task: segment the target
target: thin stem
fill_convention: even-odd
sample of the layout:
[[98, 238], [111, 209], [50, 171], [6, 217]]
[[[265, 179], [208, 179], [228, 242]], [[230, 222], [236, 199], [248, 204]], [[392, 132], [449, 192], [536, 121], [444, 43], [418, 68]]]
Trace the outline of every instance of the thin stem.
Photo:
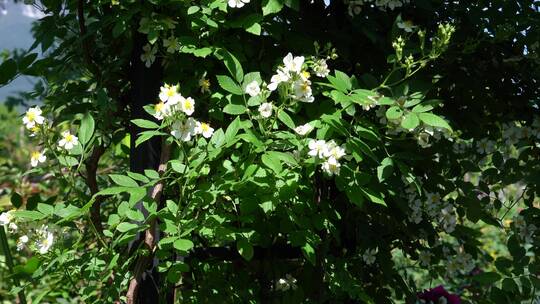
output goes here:
[[[0, 247], [2, 247], [2, 250], [6, 259], [6, 263], [7, 265], [13, 281], [14, 286], [18, 287], [21, 285], [18, 279], [14, 276], [13, 269], [14, 265], [13, 262], [13, 258], [9, 249], [7, 238], [3, 225], [0, 225]], [[18, 293], [19, 301], [22, 303], [27, 303], [23, 288], [21, 288], [21, 289]]]

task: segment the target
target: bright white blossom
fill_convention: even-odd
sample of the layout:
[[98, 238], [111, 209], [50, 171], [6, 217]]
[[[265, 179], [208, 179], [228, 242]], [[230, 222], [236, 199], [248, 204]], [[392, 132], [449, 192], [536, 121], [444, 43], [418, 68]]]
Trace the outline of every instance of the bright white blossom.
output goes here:
[[313, 126], [312, 126], [308, 123], [306, 123], [306, 124], [298, 126], [293, 130], [299, 135], [303, 136], [307, 134], [313, 130]]
[[0, 214], [0, 225], [4, 226], [8, 225], [13, 221], [14, 217], [12, 213], [12, 211], [7, 211]]
[[22, 235], [24, 236], [19, 237], [17, 241], [17, 250], [20, 251], [23, 249], [24, 249], [25, 245], [29, 242], [29, 239], [27, 235]]
[[195, 133], [197, 134], [201, 134], [204, 136], [202, 137], [208, 138], [212, 137], [214, 130], [208, 123], [202, 122], [196, 122]]
[[182, 110], [186, 115], [191, 116], [195, 109], [195, 102], [193, 98], [189, 97], [185, 98], [182, 98], [180, 101], [180, 105]]
[[289, 274], [287, 274], [284, 278], [280, 278], [276, 283], [275, 290], [278, 291], [286, 291], [290, 289], [295, 290], [297, 289], [297, 280]]
[[304, 102], [308, 103], [312, 103], [314, 101], [314, 97], [312, 95], [311, 82], [307, 79], [306, 79], [301, 78], [296, 81], [295, 81], [293, 85], [294, 95], [293, 97], [298, 100]]
[[66, 131], [62, 132], [62, 137], [60, 141], [59, 140], [58, 145], [66, 150], [71, 150], [75, 146], [78, 144], [78, 140], [77, 136], [71, 134], [70, 131]]
[[258, 108], [258, 110], [262, 117], [266, 118], [271, 117], [273, 108], [272, 103], [266, 102], [267, 103], [262, 103]]
[[162, 102], [166, 102], [170, 104], [168, 105], [173, 105], [177, 104], [180, 100], [182, 96], [178, 93], [178, 85], [170, 85], [166, 84], [160, 88], [159, 98]]
[[37, 106], [28, 109], [23, 118], [23, 123], [25, 124], [26, 128], [31, 130], [35, 128], [38, 125], [42, 125], [44, 122], [45, 118], [41, 115], [42, 111], [39, 106]]
[[143, 54], [141, 54], [140, 59], [144, 62], [146, 67], [149, 68], [154, 62], [156, 58], [157, 48], [157, 46], [152, 47], [150, 44], [146, 44], [143, 48]]
[[272, 91], [276, 90], [279, 84], [283, 82], [286, 82], [290, 80], [290, 76], [289, 73], [282, 68], [278, 68], [277, 73], [271, 77], [271, 83], [267, 86], [268, 90]]
[[36, 247], [38, 250], [40, 254], [45, 254], [49, 251], [53, 244], [54, 240], [54, 235], [49, 229], [47, 226], [43, 226], [36, 232], [37, 238], [36, 243]]
[[297, 56], [293, 57], [292, 53], [288, 53], [284, 59], [283, 58], [284, 70], [287, 72], [293, 72], [297, 74], [301, 73], [303, 62], [304, 64], [304, 57], [302, 56]]
[[170, 111], [169, 110], [169, 106], [165, 103], [161, 101], [161, 102], [158, 103], [154, 105], [154, 113], [153, 115], [156, 119], [161, 120], [165, 118]]
[[329, 141], [327, 144], [327, 148], [324, 152], [324, 156], [328, 158], [333, 158], [336, 160], [338, 160], [343, 157], [346, 153], [344, 148], [339, 146], [333, 141]]
[[247, 85], [245, 89], [245, 93], [246, 93], [252, 97], [259, 95], [261, 91], [260, 87], [257, 81], [254, 80]]
[[322, 164], [322, 168], [324, 172], [331, 176], [335, 175], [339, 175], [340, 171], [340, 166], [341, 166], [337, 159], [333, 158], [335, 157], [330, 157]]
[[317, 140], [311, 139], [308, 144], [308, 148], [311, 150], [307, 154], [313, 157], [324, 158], [327, 153], [328, 147], [326, 141], [322, 140]]
[[40, 151], [33, 151], [31, 154], [31, 166], [34, 167], [38, 166], [39, 163], [43, 163], [46, 161], [46, 157], [44, 153]]
[[228, 6], [232, 8], [240, 8], [244, 6], [245, 4], [250, 3], [250, 0], [228, 0]]
[[195, 120], [194, 119], [190, 117], [184, 123], [179, 121], [174, 122], [170, 129], [172, 129], [171, 134], [172, 135], [176, 138], [181, 140], [185, 142], [191, 140], [192, 136], [196, 135], [196, 133], [195, 129], [197, 124]]

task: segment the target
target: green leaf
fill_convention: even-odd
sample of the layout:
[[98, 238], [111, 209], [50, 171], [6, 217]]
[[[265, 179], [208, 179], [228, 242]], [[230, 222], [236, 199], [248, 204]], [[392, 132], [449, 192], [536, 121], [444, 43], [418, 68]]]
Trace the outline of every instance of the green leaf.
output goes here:
[[403, 112], [401, 108], [397, 106], [391, 106], [386, 112], [386, 117], [391, 120], [395, 120], [400, 118], [403, 114]]
[[119, 231], [123, 233], [124, 232], [138, 228], [140, 226], [137, 224], [125, 222], [122, 222], [115, 228]]
[[270, 153], [266, 152], [268, 153], [263, 154], [261, 158], [263, 164], [274, 171], [277, 174], [281, 173], [283, 169], [281, 163], [279, 159], [275, 154]]
[[16, 75], [17, 71], [17, 66], [16, 62], [12, 59], [9, 59], [5, 61], [0, 65], [0, 86], [6, 84]]
[[233, 143], [235, 137], [240, 129], [241, 121], [239, 117], [237, 117], [230, 123], [225, 132], [224, 137], [224, 138], [226, 145], [229, 145]]
[[431, 105], [417, 104], [412, 110], [412, 112], [417, 113], [421, 113], [429, 111], [433, 109], [433, 106]]
[[487, 285], [495, 283], [501, 279], [501, 277], [498, 273], [494, 272], [483, 272], [483, 273], [476, 275], [472, 277], [473, 280], [484, 285]]
[[360, 188], [361, 193], [368, 199], [373, 202], [377, 204], [381, 204], [382, 205], [387, 206], [382, 197], [382, 194], [375, 191], [369, 188], [362, 188], [364, 187]]
[[419, 113], [418, 115], [421, 121], [426, 124], [430, 126], [448, 129], [448, 130], [452, 131], [452, 130], [448, 123], [442, 118], [434, 114], [430, 113]]
[[228, 104], [223, 108], [223, 112], [228, 114], [235, 115], [239, 115], [244, 113], [248, 110], [247, 109], [244, 105], [232, 104]]
[[418, 117], [416, 113], [410, 112], [406, 114], [401, 122], [401, 125], [404, 129], [411, 130], [415, 129], [419, 124], [420, 122]]
[[347, 93], [349, 89], [350, 89], [352, 85], [350, 80], [348, 76], [344, 73], [336, 70], [335, 72], [335, 76], [328, 75], [327, 78], [333, 86], [334, 88], [343, 93]]
[[172, 214], [176, 214], [178, 211], [178, 206], [175, 202], [171, 200], [167, 200], [166, 203], [166, 205], [168, 209]]
[[95, 124], [95, 122], [92, 116], [88, 113], [86, 113], [83, 118], [82, 117], [81, 124], [79, 130], [79, 140], [83, 146], [84, 145], [91, 139], [91, 138], [94, 132]]
[[17, 211], [13, 211], [12, 214], [15, 218], [16, 217], [24, 219], [36, 220], [40, 220], [46, 217], [46, 215], [40, 212], [32, 210], [15, 210]]
[[200, 10], [200, 7], [196, 6], [192, 6], [188, 8], [187, 13], [189, 15], [190, 15], [194, 14]]
[[127, 176], [115, 174], [110, 174], [109, 176], [113, 181], [116, 184], [120, 186], [131, 187], [139, 187], [139, 185], [131, 178]]
[[22, 206], [23, 201], [21, 195], [20, 196], [17, 192], [13, 191], [10, 200], [11, 204], [16, 208], [18, 208]]
[[316, 256], [315, 251], [311, 245], [309, 243], [305, 243], [301, 248], [303, 254], [309, 262], [313, 265], [317, 264], [316, 263]]
[[223, 49], [221, 49], [216, 53], [223, 58], [219, 58], [217, 59], [222, 59], [226, 67], [229, 71], [232, 77], [234, 77], [238, 83], [241, 83], [244, 75], [242, 67], [240, 63], [236, 57], [231, 53]]
[[217, 75], [216, 77], [220, 86], [225, 90], [233, 94], [238, 95], [243, 95], [243, 92], [241, 88], [233, 79], [228, 76], [224, 75]]
[[262, 4], [262, 8], [263, 16], [268, 16], [266, 15], [277, 13], [281, 11], [283, 7], [284, 2], [280, 0], [264, 0]]
[[174, 171], [178, 173], [185, 174], [186, 172], [186, 166], [183, 164], [178, 160], [173, 160], [169, 162], [169, 163]]
[[194, 244], [191, 240], [185, 239], [178, 239], [173, 243], [173, 247], [178, 250], [187, 252], [187, 251], [191, 250], [194, 246]]
[[245, 28], [246, 32], [248, 32], [258, 36], [261, 34], [261, 25], [259, 23], [255, 23], [251, 25], [250, 26]]
[[244, 238], [240, 238], [237, 242], [237, 249], [239, 253], [245, 260], [249, 261], [252, 259], [254, 252], [253, 246], [250, 244], [248, 240]]
[[130, 187], [125, 187], [121, 186], [123, 187], [110, 187], [102, 190], [95, 194], [94, 196], [103, 195], [115, 195], [120, 193], [127, 192], [132, 188]]
[[38, 203], [37, 208], [38, 211], [46, 215], [50, 215], [54, 214], [54, 210], [55, 210], [54, 206], [47, 204], [42, 203]]
[[151, 169], [145, 169], [144, 172], [145, 176], [151, 179], [159, 179], [160, 177], [159, 173], [155, 170]]
[[394, 167], [393, 166], [393, 161], [391, 158], [387, 157], [388, 158], [383, 159], [380, 166], [377, 167], [377, 175], [380, 182], [382, 182], [387, 178], [392, 175]]
[[159, 127], [159, 125], [152, 121], [143, 119], [134, 119], [130, 121], [135, 124], [137, 126], [141, 128], [150, 129], [158, 129]]
[[278, 119], [291, 129], [293, 129], [295, 128], [295, 124], [291, 117], [284, 111], [286, 110], [279, 110], [277, 115]]

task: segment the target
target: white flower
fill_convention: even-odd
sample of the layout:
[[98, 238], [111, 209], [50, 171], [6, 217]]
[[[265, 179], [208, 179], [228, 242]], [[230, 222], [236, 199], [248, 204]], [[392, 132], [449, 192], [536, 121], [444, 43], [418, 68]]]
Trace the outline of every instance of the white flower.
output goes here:
[[180, 45], [176, 37], [172, 36], [171, 35], [168, 39], [164, 39], [163, 41], [163, 45], [167, 50], [167, 52], [171, 53], [175, 53], [180, 47]]
[[421, 251], [419, 255], [419, 257], [420, 265], [425, 267], [428, 266], [429, 266], [431, 259], [432, 254], [428, 251]]
[[262, 103], [258, 108], [258, 110], [262, 117], [266, 118], [271, 117], [273, 108], [272, 103], [266, 102], [267, 103]]
[[195, 129], [196, 125], [196, 121], [192, 118], [190, 117], [183, 123], [179, 121], [177, 121], [170, 127], [172, 128], [171, 135], [172, 135], [176, 138], [181, 140], [185, 142], [186, 142], [192, 139], [190, 138], [196, 134]]
[[304, 102], [311, 103], [315, 100], [314, 99], [312, 95], [311, 83], [308, 79], [300, 79], [294, 82], [293, 86], [294, 92], [294, 97], [300, 101]]
[[261, 90], [257, 81], [252, 81], [247, 85], [245, 89], [245, 93], [246, 93], [252, 97], [259, 95], [259, 94], [261, 91]]
[[362, 258], [367, 265], [370, 265], [374, 263], [376, 259], [377, 248], [373, 249], [369, 249], [365, 251], [362, 257]]
[[314, 67], [313, 65], [313, 70], [318, 77], [323, 77], [323, 78], [329, 75], [330, 71], [328, 68], [328, 66], [326, 60], [322, 59], [316, 61]]
[[17, 241], [17, 250], [20, 251], [24, 248], [27, 243], [28, 243], [29, 239], [27, 235], [22, 235], [24, 236], [19, 237]]
[[62, 138], [58, 143], [59, 146], [64, 148], [66, 150], [70, 150], [75, 146], [78, 144], [78, 140], [77, 136], [73, 135], [68, 131], [64, 131], [63, 133], [62, 131]]
[[276, 90], [278, 85], [282, 82], [286, 82], [290, 80], [290, 75], [282, 68], [278, 68], [277, 73], [271, 77], [271, 83], [267, 86], [268, 90], [272, 91]]
[[340, 171], [340, 166], [341, 166], [337, 159], [333, 157], [329, 157], [322, 165], [322, 168], [324, 172], [331, 176], [334, 175], [339, 175]]
[[444, 230], [448, 233], [452, 233], [455, 229], [456, 223], [456, 217], [454, 213], [454, 209], [452, 205], [448, 204], [448, 205], [444, 207], [441, 211], [440, 222], [442, 226], [443, 230]]
[[311, 150], [307, 154], [313, 157], [324, 158], [325, 154], [327, 153], [328, 147], [326, 141], [322, 140], [317, 140], [311, 139], [308, 144], [308, 148]]
[[313, 126], [312, 126], [308, 123], [306, 123], [306, 124], [298, 126], [294, 129], [295, 132], [300, 135], [303, 136], [307, 134], [313, 130]]
[[435, 204], [439, 202], [441, 198], [440, 194], [438, 193], [433, 193], [427, 192], [426, 195], [426, 200], [428, 204]]
[[240, 8], [244, 6], [245, 4], [250, 3], [250, 0], [228, 0], [228, 3], [229, 7], [234, 8]]
[[413, 32], [416, 27], [412, 21], [408, 20], [400, 20], [397, 24], [398, 28], [402, 29], [406, 32]]
[[144, 53], [140, 56], [141, 61], [145, 62], [145, 66], [148, 68], [153, 64], [156, 58], [157, 48], [157, 46], [152, 47], [150, 44], [146, 44], [143, 48]]
[[335, 142], [331, 141], [327, 143], [327, 149], [324, 153], [324, 156], [328, 158], [333, 158], [337, 160], [338, 160], [346, 154], [344, 148], [336, 145]]
[[293, 57], [292, 53], [288, 53], [283, 60], [286, 72], [293, 72], [298, 74], [301, 72], [302, 66], [304, 62], [304, 58], [303, 56], [299, 56]]
[[207, 79], [204, 75], [200, 78], [199, 83], [201, 93], [210, 93], [210, 81], [211, 80]]
[[173, 85], [173, 86], [166, 84], [160, 88], [159, 98], [162, 102], [166, 102], [169, 103], [169, 107], [176, 104], [180, 101], [182, 96], [178, 93], [178, 85]]
[[46, 161], [46, 157], [44, 153], [39, 151], [35, 151], [31, 153], [31, 166], [34, 167], [38, 166], [39, 163], [43, 163]]
[[489, 154], [494, 152], [495, 150], [495, 143], [487, 138], [482, 138], [477, 144], [477, 151], [482, 154]]
[[8, 225], [13, 221], [14, 217], [12, 213], [12, 211], [8, 211], [0, 214], [0, 225], [4, 225], [2, 226]]
[[154, 111], [155, 113], [153, 115], [156, 119], [161, 120], [165, 118], [170, 113], [169, 108], [169, 107], [166, 103], [162, 102], [160, 102], [154, 105]]
[[180, 102], [181, 108], [184, 113], [189, 116], [194, 112], [195, 104], [195, 102], [193, 98], [189, 97], [187, 98], [181, 98]]
[[278, 291], [285, 291], [289, 290], [290, 287], [288, 281], [286, 279], [282, 278], [281, 278], [276, 282], [275, 290]]
[[38, 239], [36, 242], [36, 247], [41, 255], [47, 253], [52, 246], [53, 245], [54, 237], [53, 232], [49, 231], [47, 226], [44, 226], [37, 231]]
[[39, 106], [35, 106], [37, 107], [30, 108], [28, 109], [23, 118], [23, 122], [26, 126], [27, 129], [35, 129], [33, 128], [37, 126], [35, 125], [40, 125], [44, 123], [45, 118], [41, 115], [42, 111]]
[[213, 135], [214, 129], [208, 124], [204, 122], [196, 122], [195, 133], [198, 134], [202, 134], [204, 138], [209, 138]]

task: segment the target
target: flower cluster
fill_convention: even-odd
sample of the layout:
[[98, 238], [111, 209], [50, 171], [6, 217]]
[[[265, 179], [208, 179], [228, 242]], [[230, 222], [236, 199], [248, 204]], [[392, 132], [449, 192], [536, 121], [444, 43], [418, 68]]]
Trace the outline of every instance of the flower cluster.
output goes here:
[[331, 176], [334, 175], [339, 175], [341, 165], [339, 161], [342, 157], [346, 155], [345, 149], [342, 147], [337, 145], [333, 140], [329, 141], [310, 139], [308, 145], [310, 151], [307, 153], [311, 156], [323, 161], [322, 164], [322, 168], [324, 172]]
[[286, 274], [285, 278], [281, 278], [276, 282], [275, 289], [277, 291], [281, 291], [296, 290], [297, 288], [297, 280], [289, 274]]
[[[52, 246], [54, 242], [54, 235], [50, 228], [46, 225], [42, 225], [39, 229], [29, 229], [17, 239], [17, 250], [22, 250], [30, 244], [31, 236], [34, 240], [33, 244], [29, 247], [37, 252], [41, 254], [45, 254], [49, 251]], [[12, 210], [0, 213], [0, 226], [7, 226], [9, 232], [14, 234], [21, 230], [19, 226], [15, 222], [15, 218]]]
[[455, 254], [450, 253], [450, 250], [445, 246], [443, 251], [446, 255], [446, 259], [445, 263], [446, 267], [446, 277], [451, 278], [455, 277], [459, 274], [468, 274], [474, 269], [475, 265], [473, 257], [459, 248], [457, 249]]
[[405, 191], [408, 193], [409, 206], [412, 212], [409, 215], [409, 221], [419, 224], [424, 218], [436, 221], [441, 229], [449, 233], [453, 232], [457, 224], [457, 220], [454, 206], [451, 204], [443, 201], [438, 193], [433, 193], [427, 192], [424, 199], [417, 197], [415, 190], [412, 185]]
[[166, 84], [160, 88], [159, 99], [160, 101], [154, 105], [154, 117], [159, 120], [163, 120], [165, 119], [171, 122], [171, 134], [176, 138], [185, 142], [190, 141], [195, 135], [201, 135], [206, 138], [210, 138], [213, 134], [214, 130], [208, 123], [198, 121], [191, 117], [195, 109], [195, 102], [193, 98], [182, 96], [178, 91], [178, 85], [170, 85]]
[[[283, 60], [283, 65], [278, 67], [276, 74], [271, 77], [271, 81], [267, 87], [269, 91], [274, 91], [282, 84], [286, 85], [288, 92], [290, 92], [290, 97], [301, 102], [312, 103], [314, 99], [312, 92], [310, 77], [310, 73], [303, 68], [305, 58], [302, 56], [294, 56], [289, 52]], [[325, 72], [319, 67], [319, 73], [324, 74]]]
[[[46, 124], [46, 120], [39, 106], [35, 106], [28, 109], [22, 119], [22, 121], [26, 128], [31, 132], [30, 136], [33, 137], [44, 134], [39, 131], [43, 131], [47, 130]], [[61, 137], [57, 144], [57, 148], [62, 150], [68, 151], [72, 149], [79, 144], [77, 136], [71, 134], [69, 130], [67, 130], [61, 133]], [[41, 163], [45, 163], [47, 157], [44, 150], [35, 150], [30, 153], [30, 163], [32, 167], [37, 167]]]

